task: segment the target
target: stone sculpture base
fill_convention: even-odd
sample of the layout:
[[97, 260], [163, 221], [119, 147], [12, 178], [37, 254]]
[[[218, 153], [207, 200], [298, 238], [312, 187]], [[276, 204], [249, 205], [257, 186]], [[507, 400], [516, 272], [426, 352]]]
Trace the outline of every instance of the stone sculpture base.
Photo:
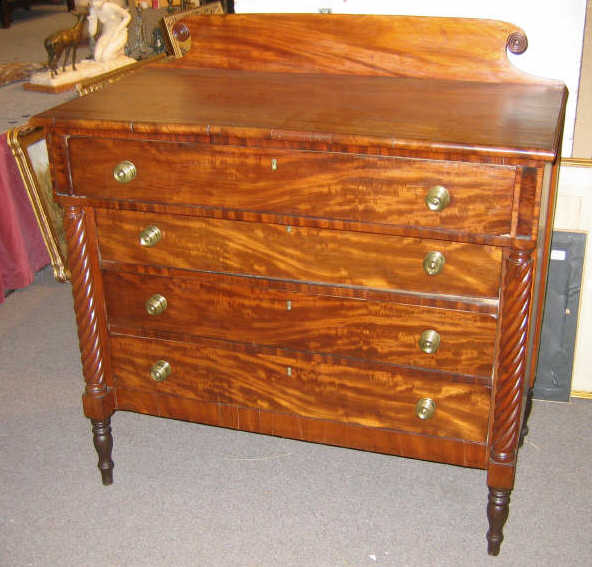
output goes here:
[[73, 70], [69, 65], [66, 71], [61, 71], [52, 78], [49, 70], [32, 74], [29, 82], [24, 84], [24, 89], [53, 93], [57, 93], [66, 91], [75, 88], [75, 86], [83, 81], [100, 76], [129, 65], [135, 64], [136, 60], [126, 56], [122, 55], [114, 59], [106, 62], [99, 62], [92, 60], [85, 60], [81, 61], [76, 64], [76, 70]]

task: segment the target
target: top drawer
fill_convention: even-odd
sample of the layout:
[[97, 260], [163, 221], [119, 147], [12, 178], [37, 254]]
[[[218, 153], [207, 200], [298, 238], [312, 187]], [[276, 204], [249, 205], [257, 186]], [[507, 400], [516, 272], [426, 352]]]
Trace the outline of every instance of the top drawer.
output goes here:
[[[265, 149], [201, 144], [84, 138], [72, 137], [68, 142], [73, 194], [106, 199], [150, 201], [282, 214], [448, 230], [460, 230], [476, 234], [502, 235], [510, 232], [515, 171], [514, 167], [387, 157], [367, 156], [328, 152]], [[433, 187], [445, 187], [450, 200], [443, 210], [430, 210], [425, 202], [428, 194]], [[114, 178], [114, 168], [123, 161], [133, 162], [136, 172], [135, 179], [121, 184]]]

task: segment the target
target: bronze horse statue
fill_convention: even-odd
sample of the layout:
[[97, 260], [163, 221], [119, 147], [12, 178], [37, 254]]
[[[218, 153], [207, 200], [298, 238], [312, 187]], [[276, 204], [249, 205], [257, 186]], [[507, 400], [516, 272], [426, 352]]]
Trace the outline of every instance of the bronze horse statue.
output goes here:
[[77, 21], [73, 27], [55, 32], [46, 38], [44, 43], [48, 56], [48, 66], [50, 70], [50, 76], [53, 77], [58, 74], [58, 62], [65, 49], [65, 53], [62, 70], [65, 71], [70, 53], [72, 51], [72, 69], [76, 71], [76, 50], [81, 40], [83, 27], [88, 15], [88, 11], [72, 11], [71, 13], [77, 17]]

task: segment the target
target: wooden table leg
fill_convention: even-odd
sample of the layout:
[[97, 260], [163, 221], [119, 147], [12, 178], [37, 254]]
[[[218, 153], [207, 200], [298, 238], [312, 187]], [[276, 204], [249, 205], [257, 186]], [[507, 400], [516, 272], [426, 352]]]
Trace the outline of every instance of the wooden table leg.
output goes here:
[[110, 418], [102, 420], [91, 419], [93, 435], [93, 441], [99, 457], [98, 466], [101, 473], [103, 485], [109, 485], [113, 483], [113, 472], [114, 464], [111, 458], [113, 444], [113, 440], [111, 431]]
[[490, 555], [497, 556], [500, 550], [500, 546], [503, 540], [503, 527], [507, 519], [509, 512], [510, 490], [490, 488], [487, 509], [487, 515], [489, 523], [489, 530], [486, 535], [488, 543], [488, 552]]

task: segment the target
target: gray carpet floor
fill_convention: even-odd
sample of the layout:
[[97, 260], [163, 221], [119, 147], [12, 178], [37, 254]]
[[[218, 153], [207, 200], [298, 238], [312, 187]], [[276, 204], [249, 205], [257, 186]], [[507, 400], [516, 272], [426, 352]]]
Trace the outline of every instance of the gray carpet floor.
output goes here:
[[[576, 400], [566, 404], [535, 401], [531, 422], [531, 432], [521, 452], [518, 473], [500, 557], [486, 556], [486, 474], [480, 471], [249, 434], [123, 412], [113, 416], [115, 484], [106, 488], [100, 483], [88, 420], [82, 416], [80, 398], [82, 382], [70, 287], [54, 281], [48, 268], [39, 273], [33, 285], [10, 295], [0, 309], [0, 566], [145, 567], [303, 567], [425, 566], [522, 565], [553, 566], [592, 564], [592, 488], [589, 471], [592, 466], [592, 401]], [[72, 20], [61, 7], [41, 6], [15, 13], [16, 21], [9, 30], [0, 30], [0, 62], [43, 60], [42, 37]], [[20, 82], [0, 89], [0, 130], [25, 122], [28, 115], [54, 105], [71, 96], [23, 92]]]
[[82, 382], [70, 287], [54, 281], [50, 269], [44, 269], [31, 287], [12, 293], [0, 309], [0, 566], [146, 567], [150, 566], [257, 567], [280, 566], [340, 567], [351, 566], [459, 566], [481, 564], [501, 566], [525, 565], [550, 566], [591, 565], [592, 539], [590, 467], [592, 463], [592, 402], [578, 399], [568, 403], [535, 402], [531, 420], [531, 431], [522, 450], [501, 556], [493, 558], [486, 556], [486, 474], [480, 471], [263, 436], [122, 412], [113, 416], [115, 483], [107, 488], [101, 485], [88, 420], [82, 416], [80, 398]]

